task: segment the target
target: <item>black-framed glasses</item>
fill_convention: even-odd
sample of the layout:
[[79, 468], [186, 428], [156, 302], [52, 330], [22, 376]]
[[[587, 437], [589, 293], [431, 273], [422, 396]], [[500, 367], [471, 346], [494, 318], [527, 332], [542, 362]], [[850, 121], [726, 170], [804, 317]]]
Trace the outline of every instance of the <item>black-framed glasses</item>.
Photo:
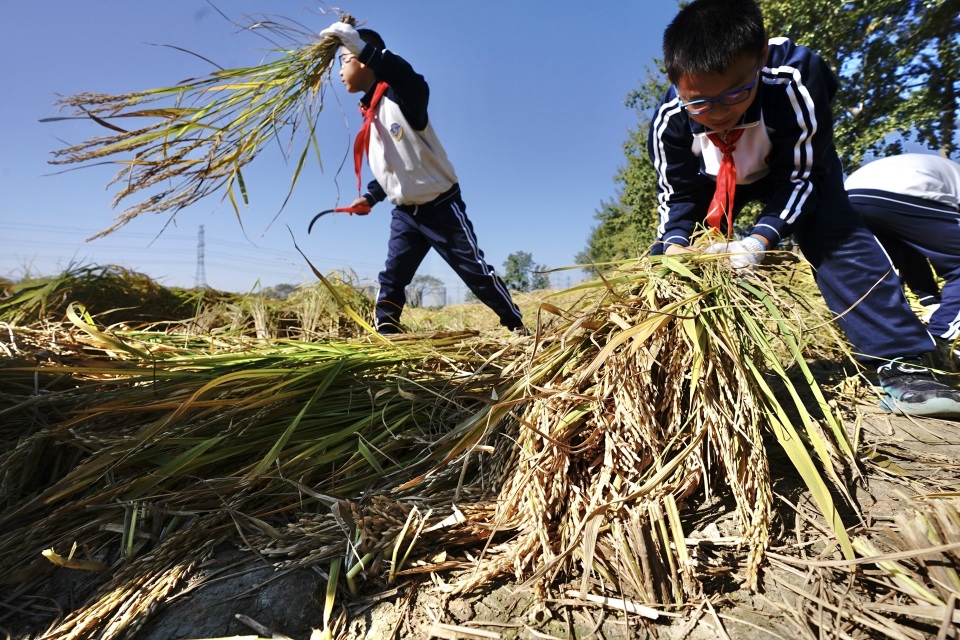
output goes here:
[[342, 66], [348, 63], [352, 60], [356, 58], [356, 56], [350, 53], [344, 53], [339, 56], [339, 60], [341, 65]]
[[695, 115], [699, 115], [708, 112], [716, 104], [720, 104], [724, 106], [732, 106], [746, 101], [750, 95], [752, 90], [757, 83], [761, 66], [758, 66], [753, 81], [746, 85], [715, 98], [700, 99], [685, 103], [681, 100], [680, 106], [689, 113]]

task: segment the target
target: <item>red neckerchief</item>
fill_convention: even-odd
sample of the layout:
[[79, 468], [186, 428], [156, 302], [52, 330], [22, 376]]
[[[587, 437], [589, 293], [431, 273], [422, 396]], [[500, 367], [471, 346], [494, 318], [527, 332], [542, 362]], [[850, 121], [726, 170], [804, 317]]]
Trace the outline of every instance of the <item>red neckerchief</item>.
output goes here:
[[721, 220], [725, 218], [726, 222], [726, 232], [729, 239], [732, 229], [732, 217], [736, 185], [736, 167], [733, 152], [736, 148], [736, 143], [743, 133], [745, 129], [735, 129], [726, 132], [725, 136], [718, 133], [710, 133], [706, 136], [722, 151], [722, 157], [716, 180], [716, 189], [708, 210], [706, 221], [711, 228], [721, 231]]
[[355, 171], [357, 176], [358, 186], [358, 193], [361, 193], [361, 172], [363, 157], [368, 150], [370, 135], [370, 127], [377, 107], [381, 98], [388, 88], [387, 82], [379, 82], [374, 91], [368, 106], [360, 105], [360, 111], [364, 119], [361, 127], [355, 141], [354, 150]]

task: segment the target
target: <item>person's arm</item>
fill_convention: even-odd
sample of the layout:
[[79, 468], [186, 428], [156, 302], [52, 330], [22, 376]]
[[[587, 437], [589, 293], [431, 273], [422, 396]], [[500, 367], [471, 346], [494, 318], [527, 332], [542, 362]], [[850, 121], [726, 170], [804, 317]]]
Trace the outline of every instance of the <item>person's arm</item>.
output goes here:
[[386, 193], [377, 180], [373, 180], [367, 184], [367, 190], [361, 197], [371, 207], [387, 198], [386, 197]]
[[425, 129], [428, 123], [429, 87], [422, 75], [418, 74], [407, 61], [387, 50], [382, 51], [368, 43], [358, 55], [359, 61], [373, 70], [378, 80], [385, 82], [391, 87], [395, 99], [408, 122], [418, 131]]
[[372, 69], [377, 79], [387, 83], [392, 90], [392, 97], [399, 105], [408, 122], [418, 131], [422, 131], [428, 125], [427, 107], [429, 99], [429, 88], [423, 77], [415, 72], [409, 63], [391, 52], [385, 50], [381, 51], [372, 44], [363, 42], [361, 36], [354, 27], [342, 22], [336, 22], [320, 32], [320, 37], [335, 38], [363, 64]]
[[765, 124], [771, 132], [772, 151], [768, 160], [770, 167], [769, 181], [771, 186], [770, 194], [751, 234], [764, 239], [767, 247], [774, 247], [791, 232], [791, 226], [818, 206], [817, 178], [824, 170], [824, 163], [833, 160], [834, 155], [831, 101], [836, 90], [836, 78], [821, 58], [805, 47], [799, 47], [786, 40], [773, 39], [770, 46], [771, 53], [762, 74], [763, 84], [759, 98], [763, 103]]
[[664, 244], [664, 253], [679, 253], [690, 244], [690, 237], [698, 224], [702, 224], [713, 192], [714, 183], [700, 174], [700, 158], [694, 151], [694, 141], [687, 116], [679, 105], [679, 100], [671, 86], [656, 111], [648, 133], [647, 148], [657, 176], [658, 224], [657, 239]]

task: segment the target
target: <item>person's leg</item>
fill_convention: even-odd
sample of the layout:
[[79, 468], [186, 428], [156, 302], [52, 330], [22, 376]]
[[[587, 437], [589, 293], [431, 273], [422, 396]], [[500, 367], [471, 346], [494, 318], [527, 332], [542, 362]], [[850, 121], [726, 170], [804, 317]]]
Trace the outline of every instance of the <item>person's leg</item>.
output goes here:
[[502, 325], [510, 329], [523, 329], [521, 314], [505, 285], [490, 265], [485, 261], [483, 251], [479, 248], [473, 226], [466, 214], [466, 206], [458, 194], [435, 206], [421, 206], [416, 214], [421, 229], [433, 248], [438, 252], [479, 300], [496, 313]]
[[931, 265], [934, 259], [939, 259], [941, 266], [938, 271], [956, 269], [950, 262], [960, 261], [960, 220], [957, 213], [949, 207], [921, 199], [883, 191], [857, 189], [848, 193], [851, 204], [884, 247], [901, 274], [901, 278], [925, 306], [940, 304], [940, 288], [935, 279]]
[[940, 306], [930, 317], [929, 331], [935, 337], [951, 341], [960, 336], [960, 213], [951, 206], [914, 197], [874, 190], [855, 190], [850, 193], [851, 202], [857, 206], [868, 226], [882, 230], [886, 235], [896, 237], [906, 249], [921, 255], [925, 261], [929, 261], [937, 275], [945, 281], [940, 294]]
[[924, 255], [907, 245], [895, 236], [878, 229], [873, 228], [868, 225], [871, 231], [876, 237], [888, 255], [891, 261], [899, 273], [901, 281], [911, 290], [923, 306], [928, 306], [940, 303], [939, 285], [937, 284], [931, 264]]
[[834, 170], [818, 186], [818, 207], [810, 213], [810, 218], [795, 226], [794, 235], [805, 257], [813, 267], [816, 281], [830, 310], [837, 315], [839, 324], [852, 344], [859, 360], [867, 362], [874, 358], [888, 360], [904, 356], [915, 356], [929, 352], [934, 348], [933, 341], [907, 303], [898, 278], [891, 263], [877, 240], [850, 205], [843, 187], [840, 165], [836, 159]]
[[[960, 369], [960, 288], [960, 225], [960, 221], [924, 220], [920, 226], [925, 227], [925, 233], [917, 242], [909, 241], [910, 246], [925, 256], [930, 262], [936, 272], [944, 281], [940, 292], [939, 305], [930, 315], [928, 329], [937, 343], [938, 359], [937, 364], [939, 368], [956, 371]], [[936, 247], [931, 239], [935, 239]]]
[[383, 271], [379, 274], [379, 290], [375, 313], [378, 332], [382, 334], [396, 333], [400, 332], [400, 317], [406, 301], [405, 287], [411, 282], [430, 247], [429, 243], [420, 231], [416, 222], [410, 215], [398, 209], [394, 209], [392, 215], [388, 253]]
[[944, 283], [941, 293], [941, 300], [940, 307], [931, 315], [929, 329], [934, 336], [952, 341], [960, 337], [960, 253], [952, 256], [944, 255], [942, 264], [934, 263], [936, 271], [944, 277]]
[[931, 263], [922, 253], [909, 246], [902, 247], [900, 264], [895, 263], [901, 274], [901, 279], [917, 297], [920, 304], [926, 307], [939, 304], [941, 300], [940, 288], [936, 281]]
[[883, 362], [876, 371], [885, 395], [880, 405], [895, 413], [948, 417], [960, 417], [960, 391], [935, 379], [924, 365], [924, 359], [934, 352], [935, 343], [907, 303], [892, 265], [876, 239], [850, 205], [844, 188], [838, 159], [831, 175], [819, 184], [818, 197], [819, 206], [811, 212], [811, 217], [795, 227], [794, 234], [805, 257], [813, 266], [816, 280], [828, 306], [838, 317], [838, 322], [852, 344], [858, 359], [866, 363], [879, 360]]

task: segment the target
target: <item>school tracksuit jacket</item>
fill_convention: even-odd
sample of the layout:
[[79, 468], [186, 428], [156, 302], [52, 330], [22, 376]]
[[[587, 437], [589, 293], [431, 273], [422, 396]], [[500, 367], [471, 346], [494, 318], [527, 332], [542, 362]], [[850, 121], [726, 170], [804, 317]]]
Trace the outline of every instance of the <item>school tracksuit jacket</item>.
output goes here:
[[[760, 71], [753, 101], [739, 126], [745, 129], [734, 153], [737, 170], [735, 211], [751, 200], [760, 200], [764, 206], [751, 232], [769, 240], [772, 247], [791, 233], [814, 270], [815, 279], [828, 307], [838, 316], [838, 322], [861, 360], [919, 355], [934, 350], [933, 340], [906, 302], [897, 277], [876, 238], [866, 228], [849, 203], [844, 189], [841, 163], [834, 147], [830, 106], [838, 82], [820, 57], [810, 50], [781, 37], [769, 40], [768, 55]], [[704, 127], [694, 122], [682, 108], [674, 86], [667, 90], [651, 121], [647, 145], [657, 173], [659, 224], [654, 254], [664, 252], [664, 242], [686, 246], [698, 225], [703, 225], [722, 155], [706, 136]]]
[[[406, 301], [405, 291], [430, 248], [435, 249], [477, 297], [497, 314], [502, 325], [511, 329], [523, 327], [521, 315], [503, 282], [486, 262], [467, 214], [454, 169], [429, 121], [427, 110], [429, 95], [428, 83], [406, 61], [391, 52], [367, 44], [358, 57], [360, 62], [371, 68], [379, 80], [390, 85], [376, 107], [370, 133], [368, 161], [375, 180], [370, 182], [364, 195], [371, 205], [386, 199], [394, 205], [387, 259], [379, 278], [380, 289], [376, 309], [378, 330], [385, 333], [397, 330], [402, 309]], [[369, 106], [375, 86], [361, 99], [361, 104]]]
[[[851, 203], [883, 245], [900, 272], [901, 277], [925, 305], [940, 303], [939, 308], [930, 315], [929, 331], [935, 336], [954, 341], [960, 334], [960, 163], [936, 155], [911, 153], [887, 157], [866, 164], [849, 176], [845, 184]], [[931, 265], [945, 281], [940, 292], [930, 269]]]

